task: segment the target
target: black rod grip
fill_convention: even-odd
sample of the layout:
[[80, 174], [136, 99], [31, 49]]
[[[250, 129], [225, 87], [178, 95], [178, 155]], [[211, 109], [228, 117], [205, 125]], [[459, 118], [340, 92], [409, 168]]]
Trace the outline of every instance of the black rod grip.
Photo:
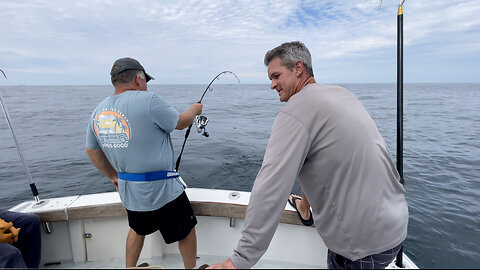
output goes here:
[[33, 196], [35, 197], [39, 195], [38, 191], [35, 185], [35, 183], [31, 183], [30, 186]]

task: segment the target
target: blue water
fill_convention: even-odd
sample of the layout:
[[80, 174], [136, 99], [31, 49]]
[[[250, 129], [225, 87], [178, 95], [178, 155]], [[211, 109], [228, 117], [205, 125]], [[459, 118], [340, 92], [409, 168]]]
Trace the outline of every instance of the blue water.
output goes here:
[[[420, 268], [480, 268], [480, 84], [406, 84], [404, 88], [404, 172], [410, 216], [409, 233], [404, 250]], [[113, 185], [93, 167], [85, 153], [84, 146], [86, 125], [91, 111], [104, 97], [112, 93], [112, 86], [0, 86], [0, 92], [4, 97], [15, 129], [33, 178], [43, 198], [114, 191]], [[276, 113], [285, 105], [279, 102], [276, 92], [269, 90], [268, 85], [241, 85], [214, 85], [213, 93], [208, 91], [203, 101], [205, 114], [210, 121], [207, 127], [210, 137], [206, 138], [195, 132], [191, 133], [186, 145], [179, 171], [190, 187], [199, 187], [250, 191], [261, 162]], [[24, 200], [32, 200], [27, 180], [12, 138], [4, 117], [0, 116], [0, 208], [8, 208]], [[394, 156], [396, 151], [396, 84], [341, 84], [356, 94], [371, 114]], [[179, 111], [187, 110], [191, 103], [198, 101], [206, 85], [150, 85], [148, 90], [160, 94]], [[185, 131], [173, 131], [172, 138], [176, 155], [180, 150]], [[293, 192], [301, 192], [297, 183]]]

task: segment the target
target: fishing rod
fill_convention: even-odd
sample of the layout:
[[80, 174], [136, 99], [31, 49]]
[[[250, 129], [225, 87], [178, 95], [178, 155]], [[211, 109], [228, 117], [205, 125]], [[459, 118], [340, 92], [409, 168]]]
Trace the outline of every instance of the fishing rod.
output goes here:
[[[203, 132], [202, 135], [206, 137], [210, 137], [209, 136], [208, 132], [206, 132], [205, 128], [208, 122], [208, 120], [206, 116], [200, 115], [201, 116], [197, 116], [192, 124], [190, 124], [185, 134], [185, 138], [182, 146], [181, 151], [177, 159], [176, 164], [175, 171], [179, 172], [178, 171], [179, 166], [186, 142], [190, 133], [193, 123], [195, 123], [197, 128], [197, 132], [199, 133]], [[212, 91], [214, 89], [210, 88], [214, 81], [218, 79], [221, 75], [226, 74], [231, 74], [235, 77], [239, 84], [241, 82], [240, 81], [236, 74], [231, 71], [222, 71], [212, 79], [212, 80], [208, 85], [204, 91], [198, 103], [201, 103], [204, 97], [208, 90]]]
[[[7, 108], [2, 95], [0, 94], [0, 104], [2, 108], [4, 114], [7, 121], [7, 123], [12, 134], [21, 160], [29, 182], [30, 188], [34, 197], [36, 204], [34, 205], [38, 206], [42, 205], [46, 203], [46, 201], [42, 200], [40, 200], [39, 195], [39, 193], [34, 182], [33, 181], [31, 176], [30, 171], [25, 160], [14, 130], [13, 126], [11, 122]], [[0, 71], [7, 80], [7, 77], [3, 70], [0, 69]]]

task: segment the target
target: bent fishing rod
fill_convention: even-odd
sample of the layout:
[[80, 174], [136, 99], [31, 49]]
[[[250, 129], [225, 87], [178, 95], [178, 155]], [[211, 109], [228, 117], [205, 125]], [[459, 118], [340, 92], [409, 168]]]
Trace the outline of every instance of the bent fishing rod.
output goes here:
[[[189, 125], [185, 134], [185, 138], [182, 146], [181, 151], [177, 159], [176, 164], [175, 171], [179, 172], [178, 171], [179, 166], [186, 142], [189, 136], [193, 123], [197, 124], [196, 125], [198, 133], [203, 132], [202, 135], [206, 137], [210, 137], [209, 136], [208, 132], [206, 132], [205, 128], [208, 122], [208, 120], [205, 116], [201, 115], [197, 116], [192, 124]], [[231, 74], [235, 77], [239, 84], [241, 82], [240, 81], [236, 74], [231, 71], [226, 70], [228, 71], [223, 71], [216, 75], [208, 85], [204, 91], [198, 103], [201, 103], [204, 97], [208, 90], [212, 91], [214, 89], [210, 88], [214, 81], [218, 79], [221, 75], [226, 74]]]
[[[29, 168], [28, 167], [24, 157], [18, 141], [12, 124], [9, 115], [7, 108], [2, 95], [0, 94], [0, 104], [1, 106], [6, 119], [10, 130], [13, 136], [15, 144], [24, 168], [33, 196], [36, 202], [35, 206], [36, 205], [42, 205], [46, 203], [46, 201], [40, 200], [38, 191], [35, 184], [32, 179]], [[0, 69], [0, 71], [7, 80], [7, 77], [4, 71]]]

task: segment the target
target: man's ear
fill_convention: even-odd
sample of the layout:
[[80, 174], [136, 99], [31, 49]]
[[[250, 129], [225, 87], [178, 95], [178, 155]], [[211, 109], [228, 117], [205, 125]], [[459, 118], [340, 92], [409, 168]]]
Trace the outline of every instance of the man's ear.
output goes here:
[[295, 64], [294, 66], [295, 70], [295, 72], [296, 76], [300, 76], [303, 72], [305, 69], [305, 68], [302, 61], [300, 60], [298, 60]]
[[135, 82], [137, 85], [141, 85], [140, 80], [141, 82], [141, 77], [138, 73], [135, 78]]

